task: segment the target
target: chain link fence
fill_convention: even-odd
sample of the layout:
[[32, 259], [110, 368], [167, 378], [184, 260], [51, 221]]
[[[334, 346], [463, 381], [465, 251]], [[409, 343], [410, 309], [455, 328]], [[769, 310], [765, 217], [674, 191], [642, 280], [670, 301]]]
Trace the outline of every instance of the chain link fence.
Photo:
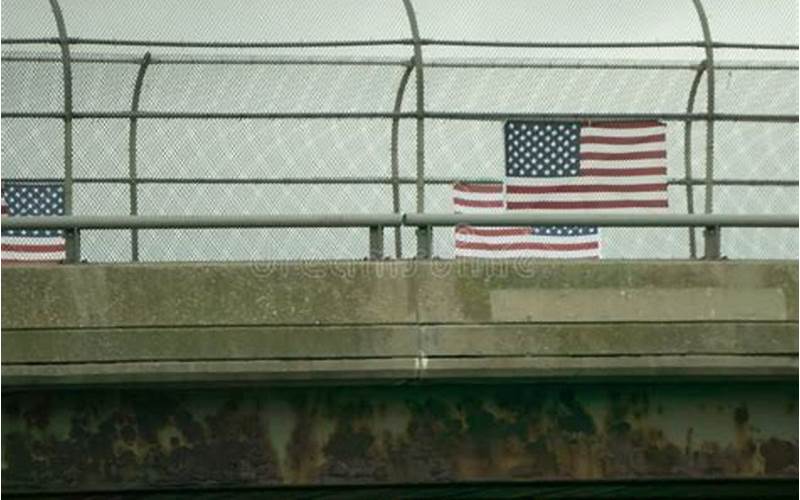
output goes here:
[[[452, 184], [457, 181], [502, 182], [504, 173], [503, 122], [508, 115], [649, 115], [666, 118], [669, 213], [704, 212], [709, 122], [713, 124], [713, 212], [724, 214], [796, 214], [798, 210], [798, 81], [796, 22], [775, 27], [752, 27], [739, 38], [725, 38], [714, 50], [714, 106], [721, 119], [708, 121], [696, 115], [707, 113], [710, 66], [695, 4], [688, 0], [680, 8], [693, 24], [678, 25], [671, 42], [630, 41], [616, 24], [608, 38], [580, 33], [590, 40], [569, 48], [534, 37], [515, 41], [527, 17], [570, 15], [559, 2], [544, 2], [538, 10], [512, 3], [494, 23], [507, 24], [511, 42], [494, 42], [501, 34], [483, 31], [488, 23], [472, 22], [459, 40], [447, 15], [468, 16], [498, 8], [492, 1], [444, 7], [423, 1], [416, 2], [422, 38], [416, 44], [425, 59], [415, 59], [403, 1], [347, 2], [318, 12], [310, 4], [278, 7], [282, 15], [319, 36], [291, 37], [293, 30], [278, 29], [267, 44], [255, 20], [238, 26], [231, 19], [247, 15], [243, 4], [211, 31], [228, 38], [188, 42], [185, 23], [202, 22], [189, 10], [183, 23], [164, 19], [172, 3], [135, 11], [159, 22], [127, 28], [102, 2], [12, 2], [3, 0], [5, 38], [2, 55], [2, 142], [3, 182], [69, 179], [73, 184], [72, 215], [228, 215], [416, 212], [422, 183], [425, 213], [453, 213]], [[138, 230], [82, 231], [80, 258], [89, 261], [348, 259], [368, 257], [369, 233], [359, 228], [279, 228], [267, 229]], [[702, 255], [702, 233], [697, 231], [697, 251], [691, 254], [689, 228], [603, 228], [603, 258], [684, 258]], [[798, 258], [798, 229], [743, 229], [725, 229], [720, 252], [730, 258]], [[386, 255], [403, 259], [419, 253], [413, 229], [386, 230]], [[329, 9], [341, 19], [379, 9], [377, 25], [352, 32], [324, 23]], [[453, 258], [453, 231], [437, 228], [430, 247], [433, 257]], [[65, 109], [65, 71], [59, 45], [70, 48], [71, 102]], [[594, 3], [622, 13], [647, 11], [645, 5], [608, 2]], [[67, 39], [59, 39], [50, 7], [64, 9]], [[65, 124], [71, 123], [71, 172], [65, 172]], [[709, 12], [712, 31], [730, 17], [715, 5]], [[423, 123], [424, 163], [420, 164], [418, 121]], [[797, 20], [797, 6], [787, 2], [783, 16]], [[424, 88], [417, 88], [418, 71], [424, 70]], [[297, 12], [314, 12], [310, 18], [296, 19]], [[20, 27], [5, 26], [9, 15]], [[688, 102], [697, 81], [693, 107]], [[80, 16], [97, 15], [96, 23]], [[121, 10], [136, 8], [123, 2]]]

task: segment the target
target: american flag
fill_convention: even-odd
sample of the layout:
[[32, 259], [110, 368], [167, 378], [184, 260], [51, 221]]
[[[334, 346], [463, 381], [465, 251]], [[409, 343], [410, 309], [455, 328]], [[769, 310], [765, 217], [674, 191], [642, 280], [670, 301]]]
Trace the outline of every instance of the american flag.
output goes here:
[[[492, 227], [477, 227], [462, 225], [455, 229], [455, 257], [494, 258], [600, 258], [600, 235], [597, 227], [579, 226]], [[453, 201], [456, 212], [465, 213], [495, 213], [505, 211], [503, 183], [479, 184], [458, 183], [454, 186]]]
[[615, 212], [631, 210], [665, 209], [668, 205], [666, 175], [666, 126], [659, 122], [571, 123], [508, 121], [505, 126], [506, 186], [506, 209], [512, 210], [558, 211], [573, 210], [600, 212]]
[[[2, 216], [31, 216], [64, 215], [64, 198], [63, 185], [59, 183], [26, 183], [8, 182], [2, 184]], [[12, 230], [2, 229], [2, 262], [28, 262], [61, 261], [65, 259], [65, 240], [62, 231], [37, 229], [31, 230]]]

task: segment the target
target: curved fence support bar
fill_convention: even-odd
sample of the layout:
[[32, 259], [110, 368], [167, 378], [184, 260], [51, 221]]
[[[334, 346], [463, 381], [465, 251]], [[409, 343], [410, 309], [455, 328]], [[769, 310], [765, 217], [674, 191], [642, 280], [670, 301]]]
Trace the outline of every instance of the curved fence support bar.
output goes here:
[[[701, 0], [692, 0], [696, 10], [702, 27], [705, 44], [707, 75], [707, 114], [711, 117], [715, 112], [715, 78], [712, 37], [707, 17]], [[707, 134], [706, 141], [706, 160], [705, 213], [713, 213], [713, 197], [714, 121], [710, 119], [706, 125]], [[720, 254], [720, 245], [719, 232], [707, 228], [704, 234], [705, 238], [705, 258], [718, 258]]]
[[[130, 215], [138, 215], [138, 180], [137, 163], [137, 137], [138, 121], [135, 115], [138, 112], [141, 92], [145, 75], [151, 60], [151, 56], [150, 52], [146, 52], [142, 59], [137, 75], [132, 98], [131, 112], [135, 114], [131, 117], [129, 135], [129, 184], [130, 206]], [[131, 241], [132, 261], [139, 262], [139, 256], [138, 229], [131, 229]]]
[[[73, 170], [72, 159], [73, 155], [72, 126], [72, 76], [69, 40], [63, 15], [58, 0], [49, 0], [51, 8], [57, 27], [59, 37], [58, 42], [60, 46], [63, 71], [64, 113], [63, 119], [64, 123], [64, 214], [70, 216], [73, 212]], [[70, 262], [80, 262], [80, 247], [77, 233], [65, 232], [66, 260]]]
[[[422, 48], [422, 41], [420, 35], [416, 15], [411, 0], [402, 0], [408, 17], [414, 48], [414, 62], [416, 75], [416, 112], [417, 158], [416, 209], [417, 213], [424, 213], [425, 195], [424, 142], [424, 121], [425, 117], [424, 94], [424, 82]], [[431, 257], [432, 249], [432, 243], [429, 232], [417, 231], [417, 257], [423, 259]]]
[[[691, 148], [692, 144], [692, 121], [686, 121], [684, 128], [684, 161], [686, 185], [687, 197], [687, 213], [694, 214], [694, 184], [692, 176]], [[703, 74], [706, 68], [706, 61], [703, 61], [698, 67], [693, 80], [690, 90], [687, 105], [687, 114], [693, 112], [696, 95]], [[696, 236], [694, 228], [690, 226], [689, 231], [689, 242], [690, 256], [693, 260], [697, 257], [696, 248]]]
[[[396, 117], [392, 119], [391, 138], [391, 168], [393, 213], [400, 213], [400, 186], [399, 163], [399, 127], [400, 119]], [[400, 113], [405, 92], [411, 72], [414, 68], [415, 61], [413, 57], [406, 67], [401, 78], [396, 95], [393, 111], [395, 113]], [[398, 259], [402, 258], [402, 232], [400, 227], [395, 227], [395, 257]]]

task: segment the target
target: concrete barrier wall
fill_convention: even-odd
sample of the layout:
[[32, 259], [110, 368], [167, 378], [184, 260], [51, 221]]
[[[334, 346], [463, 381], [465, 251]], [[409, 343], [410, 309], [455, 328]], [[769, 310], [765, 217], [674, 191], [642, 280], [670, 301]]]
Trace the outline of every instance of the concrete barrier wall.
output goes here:
[[797, 262], [742, 262], [630, 261], [620, 262], [409, 261], [384, 262], [98, 265], [7, 267], [2, 268], [3, 384], [9, 386], [115, 383], [263, 381], [267, 382], [413, 379], [654, 377], [795, 377], [797, 372], [798, 272]]

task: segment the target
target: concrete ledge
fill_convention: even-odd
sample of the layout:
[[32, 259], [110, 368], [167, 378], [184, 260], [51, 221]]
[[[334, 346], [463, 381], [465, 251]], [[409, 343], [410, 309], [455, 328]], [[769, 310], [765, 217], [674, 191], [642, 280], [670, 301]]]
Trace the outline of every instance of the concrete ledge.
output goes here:
[[798, 269], [795, 261], [727, 262], [678, 261], [614, 261], [580, 262], [520, 261], [467, 261], [429, 261], [302, 263], [90, 265], [3, 267], [2, 325], [4, 329], [51, 329], [186, 326], [413, 324], [548, 322], [757, 320], [798, 321]]
[[311, 325], [411, 323], [416, 320], [413, 300], [408, 296], [410, 283], [402, 265], [375, 266], [364, 262], [324, 263], [267, 263], [254, 263], [102, 265], [18, 266], [2, 268], [4, 298], [2, 308], [4, 328], [89, 328], [155, 326]]
[[2, 363], [64, 363], [177, 360], [187, 361], [196, 360], [315, 358], [363, 358], [416, 356], [418, 352], [418, 340], [415, 327], [383, 325], [365, 326], [356, 325], [349, 327], [332, 326], [324, 327], [227, 327], [92, 329], [3, 331]]
[[311, 327], [240, 327], [37, 330], [3, 331], [2, 364], [164, 361], [208, 361], [215, 360], [359, 358], [366, 359], [427, 356], [580, 356], [698, 354], [721, 355], [767, 355], [796, 353], [798, 349], [797, 325], [792, 323], [762, 322], [739, 323], [727, 322], [698, 323], [509, 324], [461, 325], [395, 325]]
[[481, 261], [420, 263], [421, 271], [417, 298], [419, 320], [424, 323], [478, 323], [639, 321], [744, 321], [757, 320], [798, 321], [798, 270], [796, 261], [738, 261], [716, 262], [692, 261], [605, 261], [576, 263], [531, 261], [522, 259], [488, 264]]
[[435, 358], [428, 360], [427, 368], [419, 378], [434, 379], [476, 377], [491, 379], [512, 377], [525, 379], [575, 381], [600, 380], [625, 380], [656, 381], [668, 379], [698, 379], [753, 380], [761, 378], [777, 379], [796, 378], [798, 373], [797, 356], [720, 356], [698, 355], [668, 356], [551, 357], [463, 358]]
[[687, 356], [550, 357], [522, 356], [460, 358], [434, 357], [346, 360], [276, 360], [110, 363], [55, 364], [39, 365], [3, 365], [2, 372], [4, 390], [37, 386], [72, 386], [154, 384], [235, 384], [255, 382], [270, 384], [300, 383], [313, 385], [351, 383], [369, 384], [392, 382], [404, 383], [423, 380], [474, 381], [502, 378], [542, 382], [563, 381], [621, 380], [656, 381], [679, 379], [706, 379], [747, 380], [796, 378], [798, 367], [797, 356]]
[[793, 323], [761, 322], [692, 322], [688, 323], [616, 323], [453, 325], [426, 326], [422, 328], [420, 344], [422, 352], [430, 356], [478, 356], [498, 355], [565, 356], [666, 355], [698, 354], [721, 355], [793, 354], [798, 351], [797, 325]]
[[595, 262], [504, 261], [403, 261], [387, 262], [26, 266], [2, 267], [3, 388], [35, 385], [266, 381], [314, 383], [344, 381], [523, 378], [528, 379], [686, 376], [795, 377], [797, 368], [798, 262], [607, 261]]

